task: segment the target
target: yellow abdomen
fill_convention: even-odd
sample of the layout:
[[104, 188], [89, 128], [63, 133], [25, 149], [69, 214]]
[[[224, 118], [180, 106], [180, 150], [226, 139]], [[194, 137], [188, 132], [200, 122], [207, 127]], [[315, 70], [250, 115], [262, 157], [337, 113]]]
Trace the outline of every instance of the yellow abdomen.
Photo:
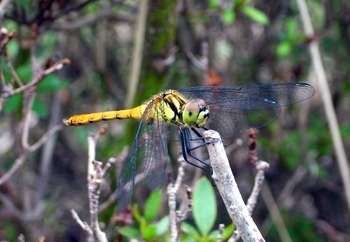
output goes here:
[[148, 105], [149, 106], [145, 115], [145, 121], [148, 122], [154, 120], [165, 122], [170, 122], [178, 125], [183, 123], [180, 114], [184, 105], [186, 104], [187, 100], [179, 93], [173, 90], [169, 90], [153, 96], [153, 98], [134, 108], [130, 109], [113, 111], [101, 112], [96, 113], [75, 115], [63, 121], [65, 125], [76, 126], [87, 125], [93, 123], [109, 120], [118, 119], [129, 119], [140, 120]]
[[96, 113], [86, 114], [75, 115], [69, 118], [64, 120], [64, 124], [72, 126], [78, 126], [85, 125], [102, 121], [117, 119], [131, 119], [140, 120], [145, 109], [147, 105], [143, 104], [139, 106], [131, 109], [112, 111], [100, 112]]

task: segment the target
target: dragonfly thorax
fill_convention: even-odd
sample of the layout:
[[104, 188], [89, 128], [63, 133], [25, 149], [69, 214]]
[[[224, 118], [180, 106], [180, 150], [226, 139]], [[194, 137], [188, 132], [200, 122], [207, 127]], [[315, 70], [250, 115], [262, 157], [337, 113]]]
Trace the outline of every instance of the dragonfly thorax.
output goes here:
[[202, 99], [198, 99], [196, 100], [192, 100], [186, 103], [186, 104], [183, 109], [182, 114], [182, 118], [184, 123], [189, 126], [201, 128], [204, 127], [209, 117], [209, 105]]

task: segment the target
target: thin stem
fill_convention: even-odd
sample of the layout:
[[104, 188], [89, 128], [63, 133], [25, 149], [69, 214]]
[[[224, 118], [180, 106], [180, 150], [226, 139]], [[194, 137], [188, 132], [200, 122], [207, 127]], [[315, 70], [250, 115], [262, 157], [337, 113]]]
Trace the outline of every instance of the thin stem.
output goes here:
[[[333, 141], [333, 143], [342, 180], [344, 187], [349, 209], [350, 209], [350, 171], [343, 144], [340, 134], [339, 127], [331, 96], [325, 71], [323, 65], [319, 48], [319, 44], [317, 40], [313, 40], [309, 45], [310, 53], [314, 69], [318, 80], [325, 111]], [[314, 36], [314, 32], [310, 16], [308, 10], [307, 6], [304, 0], [296, 0], [300, 11], [302, 22], [304, 26], [305, 33], [310, 37]]]
[[129, 87], [126, 100], [126, 107], [130, 107], [134, 98], [139, 80], [140, 72], [141, 68], [142, 54], [144, 42], [145, 37], [144, 36], [146, 27], [148, 8], [148, 0], [139, 1], [139, 7], [136, 25], [135, 32], [135, 38], [132, 59], [130, 74], [129, 81]]

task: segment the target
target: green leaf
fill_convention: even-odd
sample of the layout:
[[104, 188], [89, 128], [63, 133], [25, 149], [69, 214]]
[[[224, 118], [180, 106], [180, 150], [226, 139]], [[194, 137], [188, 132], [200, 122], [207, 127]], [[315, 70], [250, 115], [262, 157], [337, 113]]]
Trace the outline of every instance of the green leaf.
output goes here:
[[4, 226], [3, 229], [5, 233], [6, 237], [4, 238], [8, 239], [3, 241], [14, 241], [18, 240], [16, 239], [18, 235], [19, 231], [17, 231], [15, 226], [14, 224], [9, 222], [5, 222], [5, 225], [2, 226]]
[[32, 72], [31, 65], [26, 60], [26, 64], [23, 64], [19, 66], [16, 70], [19, 78], [23, 83], [29, 83], [32, 79]]
[[140, 232], [144, 237], [145, 232], [147, 229], [148, 224], [147, 223], [141, 213], [140, 209], [139, 209], [137, 204], [134, 204], [132, 207], [132, 212], [136, 221], [139, 223], [139, 230], [142, 232]]
[[235, 226], [232, 222], [230, 225], [226, 226], [225, 227], [223, 233], [223, 240], [225, 240], [225, 241], [229, 239], [233, 232], [234, 232]]
[[236, 14], [235, 13], [234, 9], [224, 9], [221, 16], [222, 22], [227, 25], [229, 25], [233, 23], [235, 19]]
[[286, 22], [286, 33], [287, 39], [292, 41], [296, 39], [297, 31], [297, 22], [295, 18], [288, 18]]
[[136, 239], [140, 236], [139, 232], [136, 228], [132, 227], [128, 227], [127, 226], [123, 227], [119, 229], [119, 233], [126, 237], [134, 239]]
[[209, 0], [209, 9], [217, 9], [219, 7], [220, 1], [218, 0]]
[[42, 45], [45, 46], [46, 51], [51, 50], [56, 50], [57, 40], [57, 35], [55, 34], [43, 34], [45, 35], [41, 35], [42, 41]]
[[46, 76], [39, 85], [37, 89], [37, 92], [45, 93], [50, 92], [55, 92], [68, 86], [69, 84], [69, 82], [63, 79], [61, 79], [55, 75], [53, 74]]
[[278, 57], [285, 57], [289, 55], [292, 51], [292, 44], [288, 41], [283, 41], [279, 43], [276, 48], [276, 53]]
[[147, 201], [145, 205], [144, 212], [144, 217], [147, 222], [149, 222], [153, 220], [156, 215], [157, 215], [161, 204], [162, 196], [160, 191], [156, 191], [152, 192]]
[[202, 178], [198, 180], [193, 192], [193, 214], [195, 222], [199, 230], [203, 236], [208, 235], [214, 224], [217, 214], [217, 208], [216, 204], [215, 195], [212, 185], [206, 177], [202, 177]]
[[258, 23], [265, 25], [269, 24], [269, 20], [266, 14], [259, 10], [255, 8], [247, 6], [243, 6], [241, 9], [242, 12], [247, 16]]
[[157, 227], [154, 225], [151, 225], [147, 226], [143, 232], [143, 238], [147, 240], [149, 240], [153, 238], [155, 238], [156, 233], [157, 231]]
[[187, 234], [194, 236], [199, 236], [199, 232], [196, 229], [196, 228], [189, 224], [185, 222], [184, 221], [181, 225], [181, 230]]
[[48, 111], [46, 106], [40, 99], [36, 98], [35, 97], [33, 104], [32, 110], [37, 113], [39, 117], [44, 118], [48, 116]]
[[133, 214], [136, 221], [140, 223], [144, 220], [138, 207], [137, 204], [134, 204], [132, 207], [132, 214]]
[[29, 9], [31, 5], [30, 6], [30, 1], [26, 0], [16, 0], [15, 3], [28, 10]]
[[6, 113], [10, 113], [14, 111], [19, 110], [21, 107], [23, 97], [22, 93], [20, 93], [15, 95], [14, 95], [9, 98], [5, 104], [3, 108], [4, 112]]
[[350, 126], [341, 126], [340, 129], [340, 133], [342, 138], [350, 137]]
[[169, 217], [167, 216], [165, 217], [163, 217], [160, 221], [159, 220], [156, 224], [157, 231], [156, 232], [157, 236], [160, 236], [165, 234], [166, 233], [167, 233], [169, 226]]
[[217, 238], [217, 237], [219, 233], [219, 231], [218, 230], [214, 230], [210, 232], [209, 237], [209, 238], [213, 239]]
[[328, 178], [329, 180], [329, 174], [328, 170], [323, 167], [321, 167], [319, 166], [317, 170], [317, 178], [321, 180], [326, 181]]
[[6, 46], [8, 54], [8, 56], [11, 58], [9, 59], [14, 58], [18, 55], [18, 54], [20, 47], [17, 39], [12, 39]]

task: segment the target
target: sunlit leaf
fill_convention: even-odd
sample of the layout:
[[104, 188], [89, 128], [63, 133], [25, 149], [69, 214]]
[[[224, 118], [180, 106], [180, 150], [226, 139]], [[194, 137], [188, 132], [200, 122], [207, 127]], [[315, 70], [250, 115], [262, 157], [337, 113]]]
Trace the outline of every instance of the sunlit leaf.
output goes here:
[[215, 194], [212, 185], [206, 177], [201, 177], [203, 178], [199, 179], [193, 191], [193, 214], [196, 225], [199, 230], [203, 236], [208, 235], [214, 224], [216, 218], [217, 212], [217, 206], [215, 198]]
[[230, 223], [232, 224], [230, 224], [226, 226], [225, 227], [223, 233], [223, 240], [225, 240], [229, 239], [232, 234], [233, 233], [235, 228], [234, 224]]
[[195, 227], [194, 227], [191, 225], [185, 222], [184, 221], [181, 225], [181, 229], [184, 233], [194, 236], [199, 236], [199, 234]]
[[143, 232], [143, 238], [145, 238], [147, 240], [154, 238], [156, 236], [157, 228], [155, 225], [148, 225]]
[[137, 231], [139, 230], [133, 227], [123, 227], [119, 229], [119, 233], [126, 237], [134, 239], [137, 239], [140, 235], [139, 231]]
[[138, 207], [137, 204], [134, 204], [132, 207], [132, 212], [136, 221], [138, 221], [139, 223], [143, 222], [141, 221], [144, 220]]
[[286, 35], [288, 40], [292, 40], [296, 39], [297, 31], [297, 22], [295, 18], [289, 18], [288, 20], [287, 18], [286, 25]]
[[234, 9], [227, 9], [223, 10], [221, 17], [222, 21], [224, 24], [229, 25], [233, 23], [235, 19], [235, 15], [236, 15], [234, 11]]
[[269, 24], [269, 19], [266, 14], [259, 10], [255, 8], [248, 6], [243, 6], [241, 9], [242, 12], [247, 16], [258, 23], [265, 25]]
[[152, 221], [157, 214], [159, 210], [161, 203], [162, 198], [161, 193], [160, 191], [155, 191], [151, 193], [145, 205], [144, 212], [144, 217], [147, 222], [148, 222]]
[[7, 52], [10, 58], [13, 58], [17, 56], [19, 51], [19, 44], [17, 39], [11, 39], [13, 40], [9, 41], [7, 45], [6, 44]]
[[292, 44], [288, 41], [283, 41], [279, 43], [276, 48], [276, 53], [278, 57], [285, 57], [289, 55], [292, 51]]
[[214, 230], [210, 232], [209, 237], [209, 238], [213, 238], [214, 239], [215, 237], [216, 239], [219, 233], [219, 231], [218, 230]]
[[220, 1], [218, 0], [209, 0], [209, 9], [217, 9], [219, 7]]
[[156, 233], [159, 237], [160, 236], [164, 234], [168, 231], [169, 227], [169, 217], [167, 216], [160, 219], [161, 220], [156, 223], [157, 232], [156, 230]]

